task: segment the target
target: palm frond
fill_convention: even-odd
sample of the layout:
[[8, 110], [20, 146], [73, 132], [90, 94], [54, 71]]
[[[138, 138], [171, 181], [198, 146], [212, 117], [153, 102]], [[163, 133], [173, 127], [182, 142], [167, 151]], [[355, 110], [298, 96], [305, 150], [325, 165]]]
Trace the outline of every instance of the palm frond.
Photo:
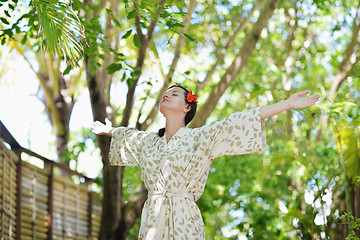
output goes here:
[[32, 5], [36, 10], [38, 15], [40, 26], [39, 30], [41, 33], [46, 45], [47, 50], [52, 54], [56, 53], [61, 56], [64, 56], [65, 60], [73, 65], [78, 65], [78, 60], [84, 56], [84, 44], [86, 43], [85, 39], [84, 28], [75, 12], [72, 9], [66, 2], [59, 0], [32, 0]]

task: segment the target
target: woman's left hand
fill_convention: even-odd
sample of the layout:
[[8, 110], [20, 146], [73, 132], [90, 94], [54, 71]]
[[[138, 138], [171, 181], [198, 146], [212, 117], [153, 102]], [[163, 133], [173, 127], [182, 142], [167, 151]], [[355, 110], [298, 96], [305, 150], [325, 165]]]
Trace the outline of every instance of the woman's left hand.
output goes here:
[[288, 105], [289, 109], [298, 109], [305, 108], [311, 106], [320, 100], [320, 96], [319, 94], [308, 97], [302, 97], [309, 93], [311, 91], [306, 90], [306, 91], [296, 93], [290, 96], [286, 101]]

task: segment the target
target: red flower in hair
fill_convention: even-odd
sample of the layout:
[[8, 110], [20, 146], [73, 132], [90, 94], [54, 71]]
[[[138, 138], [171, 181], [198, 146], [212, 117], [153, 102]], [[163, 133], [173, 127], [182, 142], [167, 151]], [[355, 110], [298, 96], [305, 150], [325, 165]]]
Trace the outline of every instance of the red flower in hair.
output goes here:
[[190, 91], [189, 93], [188, 91], [187, 100], [189, 102], [193, 102], [198, 103], [196, 94], [192, 94], [192, 91]]

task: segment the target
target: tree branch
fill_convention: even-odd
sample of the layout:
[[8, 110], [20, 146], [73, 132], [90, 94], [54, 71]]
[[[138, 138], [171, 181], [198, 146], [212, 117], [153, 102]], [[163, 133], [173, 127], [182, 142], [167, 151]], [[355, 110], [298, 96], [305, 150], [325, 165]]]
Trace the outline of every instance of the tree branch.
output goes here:
[[[358, 37], [360, 29], [360, 25], [359, 21], [360, 15], [360, 10], [358, 7], [357, 13], [353, 21], [353, 34], [350, 42], [345, 50], [342, 62], [338, 65], [338, 71], [332, 84], [328, 96], [328, 98], [331, 104], [333, 102], [336, 94], [341, 85], [355, 66], [360, 59], [360, 56], [357, 56], [351, 64], [351, 58], [355, 56], [355, 47], [358, 42]], [[329, 113], [324, 113], [321, 117], [320, 121], [322, 128], [318, 132], [316, 138], [317, 141], [321, 141], [323, 135], [328, 124]], [[360, 6], [360, 1], [359, 4]]]
[[[113, 74], [108, 74], [106, 67], [110, 65], [114, 60], [114, 56], [112, 53], [111, 49], [111, 45], [113, 42], [113, 38], [115, 38], [115, 47], [117, 50], [119, 43], [118, 45], [119, 39], [119, 28], [111, 24], [112, 20], [112, 18], [108, 13], [106, 16], [105, 31], [104, 31], [106, 38], [105, 36], [105, 40], [106, 46], [104, 52], [104, 61], [100, 73], [101, 77], [96, 79], [100, 80], [99, 86], [100, 84], [103, 89], [104, 93], [105, 101], [107, 105], [110, 105], [110, 87], [112, 80]], [[118, 4], [116, 0], [111, 0], [109, 9], [114, 14], [112, 15], [117, 16], [118, 12]]]
[[279, 4], [281, 0], [271, 0], [267, 1], [259, 17], [258, 21], [254, 24], [253, 28], [250, 32], [245, 39], [242, 47], [230, 66], [226, 71], [219, 82], [212, 90], [207, 99], [198, 112], [195, 116], [190, 125], [190, 127], [197, 127], [201, 126], [205, 123], [206, 119], [214, 109], [218, 101], [222, 95], [229, 85], [233, 82], [237, 75], [240, 71], [245, 65], [248, 58], [251, 54], [255, 45], [260, 37], [261, 32], [266, 25], [268, 21]]
[[49, 81], [51, 84], [51, 86], [52, 92], [55, 96], [59, 94], [60, 90], [59, 91], [59, 86], [57, 78], [55, 75], [53, 63], [53, 58], [49, 53], [45, 53], [45, 57], [47, 65], [49, 80]]
[[136, 126], [137, 129], [141, 129], [140, 118], [141, 118], [143, 109], [148, 98], [150, 94], [150, 91], [152, 90], [148, 89], [150, 90], [146, 90], [146, 95], [139, 110], [139, 111], [137, 119]]
[[135, 24], [136, 30], [139, 40], [141, 43], [142, 45], [144, 41], [144, 36], [141, 30], [140, 19], [140, 15], [138, 3], [138, 0], [135, 0], [134, 3], [134, 8], [136, 12], [135, 19]]
[[154, 29], [158, 21], [158, 19], [162, 10], [161, 6], [163, 6], [165, 4], [166, 0], [159, 0], [158, 5], [159, 6], [157, 12], [156, 10], [155, 16], [152, 20], [148, 29], [147, 36], [146, 34], [146, 39], [147, 43], [151, 40]]
[[152, 124], [158, 113], [159, 109], [159, 104], [163, 94], [168, 88], [171, 82], [170, 80], [172, 77], [179, 61], [181, 53], [181, 49], [183, 48], [185, 41], [185, 37], [184, 33], [186, 33], [190, 24], [190, 22], [192, 18], [192, 14], [195, 8], [196, 4], [196, 0], [191, 0], [189, 4], [188, 11], [188, 12], [185, 17], [183, 24], [184, 26], [180, 31], [177, 42], [173, 60], [167, 75], [166, 76], [164, 80], [163, 85], [161, 89], [158, 94], [156, 101], [151, 111], [146, 119], [143, 123], [139, 125], [139, 129], [144, 130], [145, 130]]
[[216, 54], [216, 62], [212, 65], [205, 78], [202, 82], [198, 82], [198, 85], [196, 91], [197, 92], [201, 91], [206, 85], [216, 71], [216, 67], [222, 63], [224, 59], [225, 55], [229, 48], [233, 46], [234, 41], [239, 33], [245, 28], [246, 24], [247, 24], [257, 8], [261, 6], [265, 0], [260, 0], [254, 5], [246, 19], [242, 18], [241, 15], [235, 20], [232, 22], [240, 22], [237, 29], [234, 32], [229, 39], [226, 44], [222, 49], [218, 51], [217, 49]]
[[351, 58], [352, 58], [355, 51], [355, 47], [358, 42], [358, 37], [360, 30], [360, 8], [357, 9], [357, 14], [353, 21], [353, 33], [352, 38], [343, 56], [343, 59], [338, 68], [338, 72], [332, 85], [329, 94], [329, 98], [332, 99], [335, 95], [339, 88], [355, 65], [353, 64], [358, 61], [359, 57], [357, 57], [354, 63], [351, 63]]
[[130, 86], [127, 94], [126, 105], [124, 109], [123, 116], [121, 124], [121, 126], [128, 126], [129, 121], [131, 114], [132, 109], [133, 107], [135, 90], [139, 79], [141, 75], [143, 66], [145, 59], [147, 49], [153, 33], [155, 27], [159, 17], [162, 10], [161, 6], [163, 6], [164, 5], [166, 0], [159, 0], [158, 6], [159, 6], [157, 11], [156, 11], [148, 29], [147, 35], [146, 35], [142, 44], [139, 50], [138, 55], [136, 66], [133, 73], [135, 75], [132, 82], [132, 85]]

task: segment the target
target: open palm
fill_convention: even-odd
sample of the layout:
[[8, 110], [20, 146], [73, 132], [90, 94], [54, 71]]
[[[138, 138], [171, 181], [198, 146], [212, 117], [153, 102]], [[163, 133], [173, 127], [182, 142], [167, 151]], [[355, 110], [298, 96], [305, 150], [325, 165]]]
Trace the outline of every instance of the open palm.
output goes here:
[[309, 93], [308, 89], [307, 91], [299, 92], [292, 95], [286, 100], [290, 109], [299, 109], [308, 107], [314, 104], [319, 101], [320, 97], [320, 95], [318, 94], [313, 96], [307, 97], [302, 97]]
[[104, 124], [99, 121], [97, 121], [93, 122], [92, 127], [92, 132], [98, 135], [110, 135], [111, 137], [111, 133], [113, 129], [111, 121], [107, 118], [106, 117], [105, 122], [107, 124]]

